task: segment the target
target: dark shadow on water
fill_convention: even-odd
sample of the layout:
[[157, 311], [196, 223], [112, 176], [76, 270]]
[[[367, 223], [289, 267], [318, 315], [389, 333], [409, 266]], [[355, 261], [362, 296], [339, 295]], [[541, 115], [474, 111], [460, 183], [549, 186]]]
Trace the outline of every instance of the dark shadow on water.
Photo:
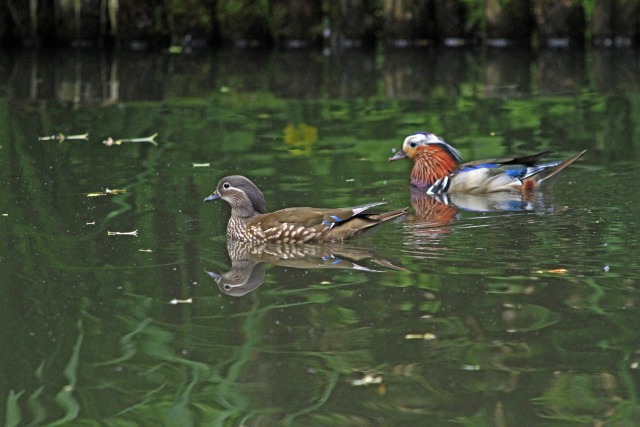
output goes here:
[[531, 92], [531, 72], [532, 68], [530, 64], [533, 59], [533, 54], [531, 50], [520, 48], [505, 48], [501, 49], [493, 48], [487, 48], [484, 65], [484, 95], [490, 97], [503, 97], [518, 98], [528, 96]]
[[268, 91], [283, 99], [317, 99], [324, 96], [334, 99], [369, 98], [375, 96], [403, 100], [426, 100], [435, 97], [483, 94], [488, 97], [504, 97], [521, 98], [532, 94], [547, 95], [570, 95], [588, 89], [607, 93], [625, 88], [640, 87], [640, 69], [637, 51], [629, 49], [595, 49], [590, 52], [578, 49], [543, 49], [535, 53], [525, 48], [486, 49], [429, 47], [421, 49], [411, 48], [404, 49], [388, 48], [378, 57], [374, 51], [355, 49], [327, 56], [314, 51], [285, 51], [228, 49], [212, 52], [201, 51], [193, 54], [181, 54], [65, 49], [57, 51], [40, 51], [22, 50], [4, 53], [0, 58], [0, 88], [9, 99], [16, 101], [54, 100], [79, 106], [143, 100], [158, 101], [173, 97], [200, 97], [223, 93], [255, 92]]
[[579, 49], [547, 49], [539, 52], [536, 61], [536, 75], [537, 93], [541, 95], [550, 95], [573, 94], [577, 93], [583, 88], [588, 87], [588, 78], [586, 65], [585, 52]]

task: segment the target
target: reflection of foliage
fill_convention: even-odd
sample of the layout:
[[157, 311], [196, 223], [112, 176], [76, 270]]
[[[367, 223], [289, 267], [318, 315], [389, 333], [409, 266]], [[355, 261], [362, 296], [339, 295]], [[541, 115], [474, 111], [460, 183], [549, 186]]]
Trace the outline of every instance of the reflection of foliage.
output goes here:
[[318, 131], [316, 127], [313, 127], [303, 123], [296, 125], [289, 123], [284, 127], [284, 141], [290, 148], [289, 152], [294, 155], [310, 155], [312, 146], [318, 142]]
[[616, 413], [618, 417], [624, 413], [633, 417], [625, 418], [627, 424], [635, 418], [635, 425], [640, 419], [640, 407], [637, 403], [625, 402], [621, 397], [616, 395], [618, 391], [615, 376], [609, 373], [603, 372], [599, 376], [593, 375], [561, 373], [557, 374], [548, 390], [540, 398], [535, 399], [545, 410], [544, 416], [558, 420], [587, 425], [596, 424]]

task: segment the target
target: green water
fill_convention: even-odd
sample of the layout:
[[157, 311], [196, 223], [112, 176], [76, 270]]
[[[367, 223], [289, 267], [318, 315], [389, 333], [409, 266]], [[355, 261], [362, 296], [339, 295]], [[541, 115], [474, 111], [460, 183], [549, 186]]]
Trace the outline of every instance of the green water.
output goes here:
[[[639, 229], [640, 70], [636, 51], [529, 51], [401, 50], [378, 55], [354, 51], [335, 57], [301, 52], [271, 53], [234, 51], [188, 56], [157, 54], [22, 53], [0, 55], [0, 215], [1, 245], [0, 416], [9, 425], [488, 425], [639, 425]], [[409, 194], [409, 162], [386, 162], [407, 135], [418, 130], [433, 131], [461, 150], [466, 159], [550, 151], [560, 159], [587, 148], [587, 155], [565, 171], [552, 188], [511, 210], [461, 209]], [[291, 206], [340, 207], [385, 200], [389, 209], [410, 206], [410, 214], [348, 243], [309, 248], [286, 262], [277, 255], [250, 258], [239, 270], [227, 251], [225, 228], [230, 209], [222, 202], [202, 203], [222, 176], [246, 174], [264, 191], [269, 211]], [[250, 285], [233, 297], [208, 274], [238, 271]], [[157, 143], [131, 142], [108, 146], [102, 141], [155, 135]], [[61, 133], [67, 136], [89, 133], [89, 140], [41, 141], [37, 138]], [[91, 195], [117, 189], [117, 194]]]

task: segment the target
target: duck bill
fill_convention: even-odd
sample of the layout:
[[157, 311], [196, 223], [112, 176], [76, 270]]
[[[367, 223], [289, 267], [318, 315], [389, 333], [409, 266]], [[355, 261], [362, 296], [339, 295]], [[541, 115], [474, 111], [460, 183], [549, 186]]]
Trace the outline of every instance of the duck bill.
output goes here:
[[394, 156], [389, 158], [388, 160], [389, 162], [398, 160], [408, 158], [407, 154], [402, 150], [399, 150]]
[[221, 279], [222, 276], [214, 272], [206, 271], [205, 269], [205, 273], [207, 273], [209, 275], [217, 282]]
[[220, 198], [220, 196], [216, 191], [209, 196], [204, 199], [204, 202], [207, 202], [216, 200]]

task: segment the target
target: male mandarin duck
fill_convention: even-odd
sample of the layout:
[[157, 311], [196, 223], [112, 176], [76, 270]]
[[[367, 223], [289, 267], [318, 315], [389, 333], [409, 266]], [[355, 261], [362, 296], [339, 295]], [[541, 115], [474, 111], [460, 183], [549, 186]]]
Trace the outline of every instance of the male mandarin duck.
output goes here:
[[538, 160], [550, 152], [545, 152], [518, 158], [492, 159], [461, 163], [462, 159], [460, 152], [433, 133], [421, 132], [406, 137], [401, 150], [388, 161], [393, 161], [408, 158], [414, 161], [411, 177], [411, 185], [424, 190], [429, 194], [461, 193], [474, 194], [482, 194], [499, 192], [524, 193], [534, 190], [544, 181], [555, 175], [584, 155], [585, 150], [566, 160], [539, 164]]
[[408, 209], [404, 208], [380, 214], [368, 213], [370, 208], [384, 204], [386, 202], [377, 202], [348, 208], [328, 209], [305, 207], [287, 208], [266, 214], [266, 203], [263, 195], [256, 185], [244, 176], [235, 175], [223, 178], [218, 184], [215, 192], [203, 200], [206, 202], [218, 199], [226, 200], [231, 206], [231, 215], [227, 227], [227, 238], [242, 241], [258, 243], [266, 242], [293, 243], [342, 240], [357, 235], [370, 228], [407, 213]]

